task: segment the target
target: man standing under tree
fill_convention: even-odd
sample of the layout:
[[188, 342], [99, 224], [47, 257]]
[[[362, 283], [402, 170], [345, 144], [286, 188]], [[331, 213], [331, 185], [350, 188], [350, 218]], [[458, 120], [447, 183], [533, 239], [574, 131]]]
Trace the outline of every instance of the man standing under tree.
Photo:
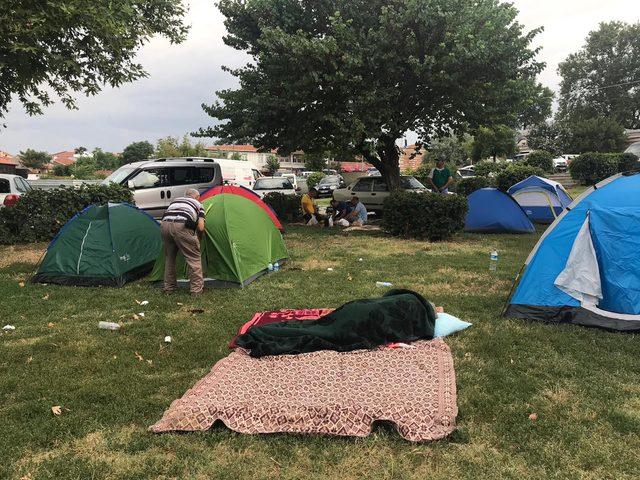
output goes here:
[[452, 183], [453, 179], [449, 170], [445, 165], [445, 161], [441, 158], [436, 161], [436, 167], [431, 169], [428, 178], [429, 182], [435, 193], [448, 194], [448, 186]]
[[203, 292], [204, 282], [201, 261], [199, 234], [204, 231], [205, 223], [205, 213], [202, 205], [199, 201], [200, 195], [196, 189], [188, 189], [184, 197], [180, 197], [171, 202], [162, 219], [161, 230], [164, 246], [165, 260], [164, 283], [164, 293], [171, 293], [177, 289], [176, 268], [176, 258], [178, 251], [182, 253], [188, 266], [190, 285], [190, 292], [192, 296], [198, 296]]

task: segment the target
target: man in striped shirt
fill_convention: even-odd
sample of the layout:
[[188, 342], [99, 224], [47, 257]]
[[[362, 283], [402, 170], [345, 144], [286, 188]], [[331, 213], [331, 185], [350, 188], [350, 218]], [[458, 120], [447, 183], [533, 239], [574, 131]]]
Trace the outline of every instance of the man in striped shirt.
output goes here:
[[171, 202], [162, 219], [161, 230], [164, 245], [165, 261], [164, 284], [164, 291], [168, 293], [175, 291], [177, 287], [176, 272], [176, 258], [178, 251], [182, 253], [188, 266], [191, 295], [196, 296], [202, 294], [204, 283], [201, 261], [200, 246], [198, 233], [204, 231], [205, 223], [205, 213], [202, 205], [199, 201], [200, 193], [194, 189], [188, 189], [184, 197], [180, 197]]

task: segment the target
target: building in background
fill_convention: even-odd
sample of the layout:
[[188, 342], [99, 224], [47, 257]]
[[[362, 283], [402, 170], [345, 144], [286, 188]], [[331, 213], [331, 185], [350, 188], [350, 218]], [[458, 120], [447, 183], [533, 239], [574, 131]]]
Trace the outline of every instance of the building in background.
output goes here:
[[257, 148], [252, 145], [245, 144], [243, 145], [215, 145], [204, 148], [209, 152], [211, 152], [212, 156], [220, 156], [224, 158], [231, 159], [241, 160], [250, 162], [254, 168], [263, 172], [267, 170], [266, 166], [269, 157], [275, 156], [280, 164], [280, 171], [287, 172], [297, 173], [304, 170], [304, 166], [303, 151], [297, 151], [285, 156], [278, 156], [276, 150], [272, 150], [268, 152], [259, 152]]

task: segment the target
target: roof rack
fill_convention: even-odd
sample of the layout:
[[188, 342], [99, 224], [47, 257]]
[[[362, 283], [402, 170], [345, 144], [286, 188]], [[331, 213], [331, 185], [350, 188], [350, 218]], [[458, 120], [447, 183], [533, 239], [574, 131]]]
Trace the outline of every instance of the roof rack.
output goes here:
[[164, 157], [166, 158], [150, 159], [148, 160], [158, 162], [164, 162], [178, 160], [190, 162], [198, 161], [202, 162], [206, 162], [215, 163], [215, 161], [213, 158], [203, 157]]

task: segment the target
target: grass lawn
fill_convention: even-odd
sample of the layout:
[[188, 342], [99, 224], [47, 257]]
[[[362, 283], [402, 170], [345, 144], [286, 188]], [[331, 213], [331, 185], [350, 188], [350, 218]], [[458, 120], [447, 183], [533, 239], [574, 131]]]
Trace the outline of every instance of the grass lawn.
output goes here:
[[[0, 335], [0, 478], [51, 479], [84, 479], [193, 478], [197, 479], [392, 478], [402, 479], [497, 478], [630, 479], [640, 477], [640, 357], [637, 337], [572, 326], [553, 326], [499, 317], [515, 276], [538, 236], [466, 235], [438, 244], [390, 238], [370, 232], [345, 234], [293, 226], [285, 236], [292, 260], [282, 271], [262, 278], [245, 289], [209, 291], [195, 302], [185, 295], [167, 297], [141, 281], [121, 289], [61, 287], [25, 284], [45, 245], [0, 249], [0, 319], [16, 326], [16, 332]], [[353, 299], [380, 295], [375, 281], [382, 280], [420, 292], [446, 310], [474, 323], [473, 327], [446, 340], [454, 353], [458, 391], [458, 430], [445, 440], [424, 444], [407, 443], [393, 430], [379, 426], [368, 439], [289, 435], [252, 436], [236, 434], [219, 425], [204, 433], [152, 435], [147, 430], [171, 403], [208, 372], [215, 362], [228, 354], [227, 343], [237, 328], [259, 310], [289, 307], [335, 307]], [[120, 321], [125, 327], [119, 332], [97, 330], [98, 320]], [[488, 272], [489, 252], [495, 248], [500, 253], [499, 272]], [[62, 415], [53, 416], [51, 406], [62, 406]], [[188, 312], [194, 306], [206, 310], [201, 315]], [[172, 345], [163, 344], [164, 335], [173, 335]], [[141, 308], [135, 300], [149, 300], [149, 305]], [[134, 319], [133, 315], [144, 310], [146, 317]]]

